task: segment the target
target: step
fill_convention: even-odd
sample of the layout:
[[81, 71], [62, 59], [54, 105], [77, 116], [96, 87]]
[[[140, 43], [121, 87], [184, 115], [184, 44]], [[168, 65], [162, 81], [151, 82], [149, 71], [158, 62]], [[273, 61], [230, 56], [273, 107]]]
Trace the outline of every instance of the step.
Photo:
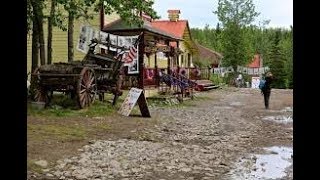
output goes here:
[[220, 87], [217, 85], [211, 85], [213, 86], [207, 86], [203, 88], [205, 89], [215, 89]]

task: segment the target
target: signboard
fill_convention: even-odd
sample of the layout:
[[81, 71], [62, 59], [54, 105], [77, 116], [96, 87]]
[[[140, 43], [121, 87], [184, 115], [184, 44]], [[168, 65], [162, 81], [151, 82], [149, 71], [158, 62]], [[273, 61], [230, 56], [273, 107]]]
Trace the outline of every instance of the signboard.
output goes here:
[[251, 84], [251, 88], [255, 88], [255, 89], [259, 88], [260, 78], [261, 77], [252, 77]]
[[[138, 44], [135, 44], [136, 40], [138, 39], [139, 35], [131, 36], [120, 36], [100, 31], [97, 30], [88, 25], [81, 25], [80, 29], [80, 33], [77, 46], [77, 50], [83, 53], [87, 53], [89, 49], [89, 43], [90, 45], [92, 39], [96, 38], [102, 42], [99, 46], [100, 48], [112, 51], [116, 51], [118, 53], [122, 52], [122, 48], [118, 48], [114, 47], [115, 46], [123, 47], [127, 49], [123, 54], [123, 59], [126, 60], [123, 65], [128, 67], [128, 74], [138, 74], [139, 72], [139, 60], [138, 62], [139, 53]], [[108, 47], [103, 44], [107, 44], [109, 43], [114, 46], [110, 46]]]
[[161, 52], [170, 52], [172, 51], [170, 46], [157, 46], [149, 47], [151, 46], [146, 46], [144, 50], [145, 50], [146, 53], [150, 53]]
[[99, 34], [99, 31], [94, 29], [89, 26], [83, 25], [81, 25], [80, 29], [80, 33], [77, 45], [77, 50], [82, 52], [86, 54], [89, 49], [89, 46], [88, 46], [91, 42], [92, 39], [97, 38], [98, 38]]
[[238, 66], [237, 68], [237, 72], [250, 75], [259, 75], [263, 74], [268, 71], [269, 71], [269, 67], [265, 67], [255, 68], [246, 67]]
[[229, 66], [231, 67], [222, 67], [214, 68], [214, 74], [222, 74], [234, 72], [234, 71], [233, 67]]
[[127, 96], [118, 111], [118, 113], [123, 115], [125, 116], [129, 116], [132, 110], [136, 103], [138, 103], [140, 110], [141, 113], [143, 117], [151, 117], [147, 104], [146, 99], [144, 93], [142, 89], [135, 88], [131, 88]]

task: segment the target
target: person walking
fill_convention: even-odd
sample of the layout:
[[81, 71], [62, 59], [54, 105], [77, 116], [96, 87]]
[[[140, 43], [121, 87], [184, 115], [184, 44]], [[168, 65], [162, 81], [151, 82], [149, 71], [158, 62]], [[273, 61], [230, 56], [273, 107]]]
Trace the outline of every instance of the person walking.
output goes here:
[[271, 85], [273, 78], [273, 76], [271, 72], [268, 72], [265, 77], [265, 83], [262, 89], [261, 88], [262, 93], [264, 96], [264, 104], [266, 109], [269, 109], [269, 102], [271, 91]]
[[243, 87], [244, 84], [242, 74], [240, 73], [236, 79], [236, 83], [237, 87]]

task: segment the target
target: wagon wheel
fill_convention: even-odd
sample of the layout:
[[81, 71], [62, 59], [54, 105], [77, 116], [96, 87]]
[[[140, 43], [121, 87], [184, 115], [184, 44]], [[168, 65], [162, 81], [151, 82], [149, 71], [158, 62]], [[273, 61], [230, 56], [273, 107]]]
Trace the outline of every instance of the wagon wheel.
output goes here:
[[87, 67], [85, 67], [81, 70], [80, 75], [80, 77], [77, 86], [77, 100], [80, 107], [80, 108], [84, 108], [88, 106], [90, 106], [90, 104], [94, 102], [96, 93], [97, 91], [97, 86], [95, 77], [94, 72], [93, 70]]
[[47, 104], [49, 100], [49, 98], [47, 90], [45, 88], [41, 87], [39, 83], [40, 79], [39, 75], [40, 73], [39, 68], [36, 68], [34, 71], [34, 77], [32, 79], [31, 86], [32, 96], [35, 102], [45, 102]]

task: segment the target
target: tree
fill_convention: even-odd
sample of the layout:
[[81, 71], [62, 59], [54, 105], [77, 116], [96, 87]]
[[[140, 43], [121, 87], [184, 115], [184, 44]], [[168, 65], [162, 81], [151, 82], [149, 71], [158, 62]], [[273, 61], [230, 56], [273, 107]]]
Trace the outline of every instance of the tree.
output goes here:
[[73, 35], [74, 21], [82, 17], [86, 19], [93, 18], [87, 13], [91, 7], [95, 7], [94, 9], [97, 13], [101, 8], [103, 6], [106, 15], [116, 12], [123, 19], [130, 24], [142, 24], [142, 20], [140, 17], [140, 12], [144, 12], [149, 15], [153, 18], [158, 18], [155, 11], [152, 9], [153, 1], [139, 0], [133, 0], [129, 1], [125, 0], [57, 0], [58, 3], [64, 6], [64, 8], [68, 13], [68, 61], [72, 61], [74, 52], [73, 47]]
[[284, 29], [283, 31], [283, 35], [279, 43], [279, 46], [283, 55], [283, 59], [285, 60], [285, 64], [286, 80], [286, 87], [289, 88], [293, 88], [293, 44], [292, 29], [288, 30]]
[[46, 61], [45, 56], [45, 45], [44, 41], [43, 24], [43, 14], [42, 9], [43, 11], [44, 4], [43, 0], [28, 0], [27, 3], [27, 34], [31, 29], [31, 21], [32, 23], [32, 72], [38, 65], [38, 53], [40, 48], [40, 65], [44, 65]]
[[259, 13], [255, 11], [255, 7], [252, 1], [253, 0], [219, 0], [218, 2], [218, 6], [217, 11], [213, 11], [218, 17], [219, 21], [221, 22], [224, 27], [228, 24], [231, 23], [235, 24], [241, 27], [244, 26], [251, 24], [260, 13]]
[[32, 18], [33, 20], [33, 15], [31, 1], [29, 0], [27, 0], [27, 27], [26, 31], [27, 30], [26, 34], [28, 35], [32, 29], [32, 25], [33, 21]]
[[48, 60], [48, 64], [50, 64], [52, 60], [52, 27], [56, 26], [65, 31], [67, 30], [63, 22], [66, 17], [63, 12], [57, 11], [56, 7], [61, 4], [68, 13], [68, 58], [69, 61], [73, 60], [73, 28], [74, 20], [81, 18], [89, 19], [93, 17], [88, 14], [88, 10], [93, 7], [95, 7], [94, 11], [99, 11], [104, 3], [105, 14], [110, 14], [114, 12], [118, 13], [124, 20], [130, 23], [137, 23], [141, 25], [142, 21], [140, 17], [140, 12], [144, 12], [148, 14], [153, 18], [158, 18], [155, 11], [152, 9], [153, 1], [139, 0], [133, 0], [129, 1], [125, 0], [51, 0], [51, 6], [50, 15], [47, 17], [43, 16], [44, 0], [27, 0], [27, 35], [32, 31], [32, 72], [38, 65], [39, 48], [40, 50], [40, 61], [41, 65], [46, 64], [45, 53], [45, 48], [43, 28], [44, 17], [48, 18], [48, 55], [47, 53]]
[[228, 66], [233, 66], [234, 70], [239, 65], [243, 65], [248, 62], [251, 56], [248, 52], [248, 47], [244, 38], [244, 33], [243, 31], [244, 27], [250, 25], [259, 14], [259, 13], [255, 11], [255, 7], [252, 0], [218, 0], [218, 8], [214, 12], [217, 16], [223, 27], [222, 38], [223, 53], [224, 57], [223, 65]]
[[37, 26], [37, 21], [32, 21], [33, 25], [32, 23], [32, 65], [31, 70], [32, 72], [38, 67], [39, 53], [38, 55], [39, 51], [39, 35]]
[[52, 30], [54, 22], [55, 11], [56, 5], [56, 0], [51, 0], [51, 4], [50, 15], [48, 18], [48, 29], [47, 46], [47, 63], [50, 64], [51, 64], [52, 60]]
[[287, 77], [285, 65], [285, 59], [282, 57], [284, 57], [281, 51], [280, 45], [281, 35], [281, 30], [277, 30], [279, 31], [276, 31], [271, 51], [270, 58], [271, 59], [270, 70], [273, 74], [274, 78], [273, 83], [273, 87], [278, 88], [286, 88], [286, 79]]

